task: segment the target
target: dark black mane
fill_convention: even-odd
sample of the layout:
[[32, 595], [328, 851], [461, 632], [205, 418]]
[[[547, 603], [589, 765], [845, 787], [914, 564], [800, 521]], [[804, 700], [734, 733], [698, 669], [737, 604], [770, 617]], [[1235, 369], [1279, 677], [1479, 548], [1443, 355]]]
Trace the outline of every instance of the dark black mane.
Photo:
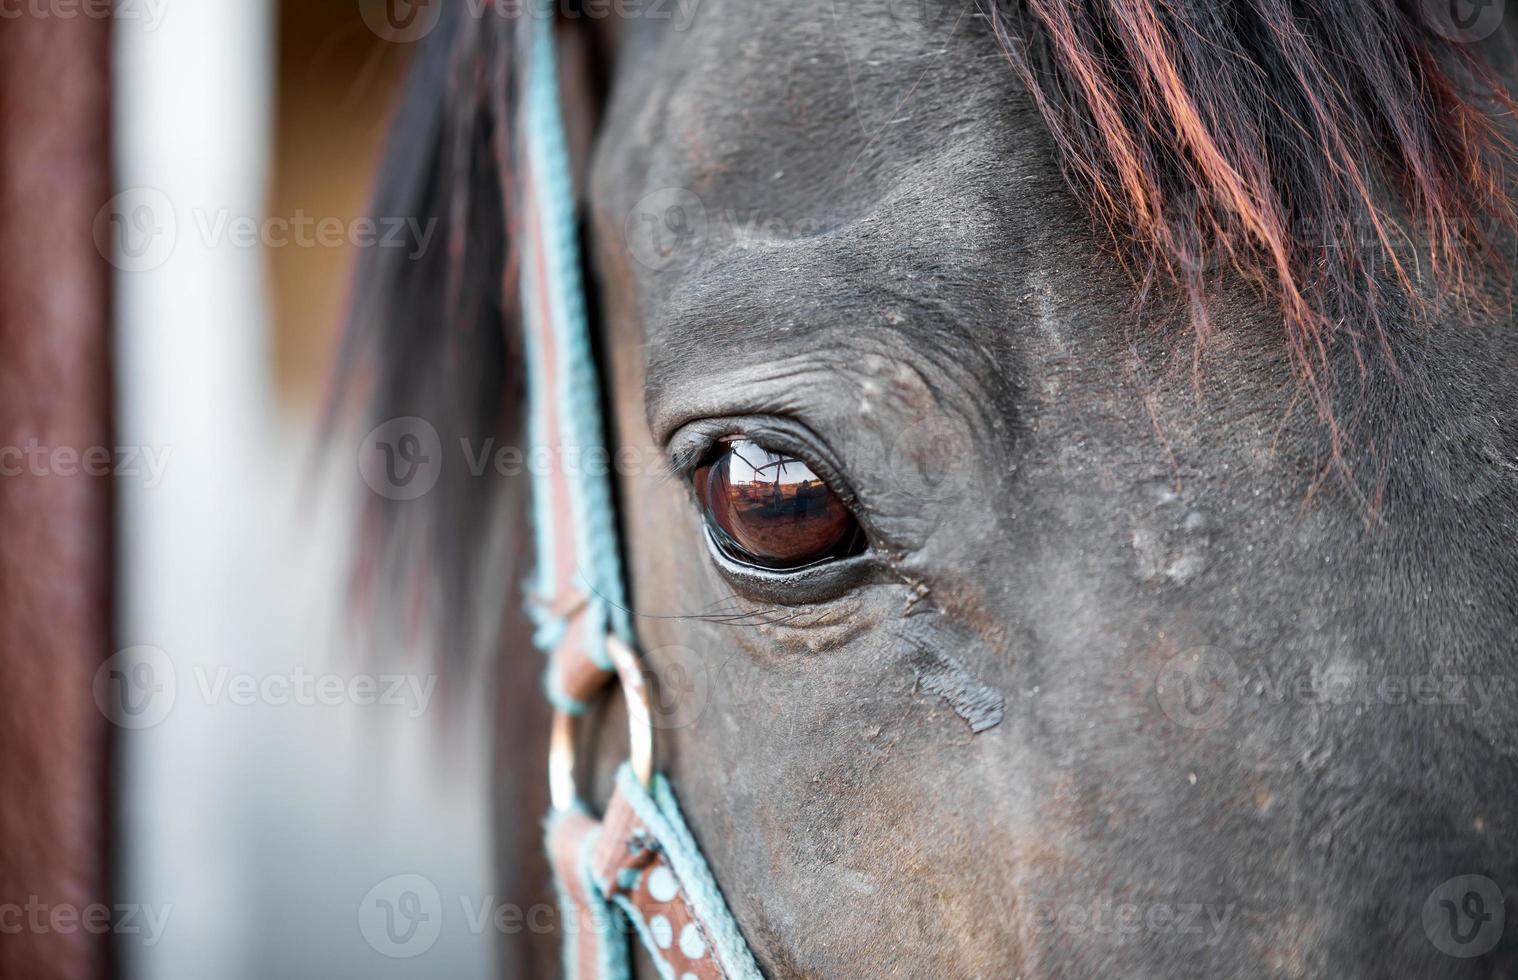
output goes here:
[[501, 518], [499, 491], [507, 481], [471, 474], [460, 448], [463, 439], [475, 450], [518, 440], [522, 383], [518, 370], [518, 315], [508, 213], [514, 78], [515, 19], [471, 16], [467, 3], [449, 3], [437, 28], [419, 45], [394, 122], [372, 207], [377, 215], [404, 215], [438, 223], [433, 246], [416, 257], [401, 249], [367, 248], [358, 265], [348, 328], [338, 360], [336, 397], [368, 401], [359, 431], [395, 417], [419, 416], [437, 428], [445, 452], [441, 477], [433, 491], [414, 501], [367, 495], [356, 582], [361, 597], [399, 597], [398, 609], [374, 611], [388, 625], [432, 632], [445, 651], [463, 651], [471, 641], [469, 623], [504, 597], [489, 592], [502, 581], [481, 566], [482, 543]]

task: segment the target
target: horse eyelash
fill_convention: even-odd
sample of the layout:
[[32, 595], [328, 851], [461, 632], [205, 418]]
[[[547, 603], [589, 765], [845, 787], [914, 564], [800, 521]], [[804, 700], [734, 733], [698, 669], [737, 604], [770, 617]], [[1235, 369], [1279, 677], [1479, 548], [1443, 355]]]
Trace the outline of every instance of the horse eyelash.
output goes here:
[[701, 439], [691, 444], [683, 446], [673, 451], [663, 461], [663, 472], [666, 480], [687, 480], [699, 466], [702, 460], [716, 444], [716, 440]]
[[701, 432], [680, 440], [668, 450], [666, 472], [674, 479], [689, 479], [704, 461], [723, 440], [730, 437], [747, 435], [740, 426], [724, 426], [708, 432]]
[[740, 429], [735, 428], [702, 435], [682, 442], [682, 444], [670, 449], [663, 468], [667, 479], [678, 481], [689, 481], [702, 463], [724, 439], [733, 436], [741, 436], [746, 434]]

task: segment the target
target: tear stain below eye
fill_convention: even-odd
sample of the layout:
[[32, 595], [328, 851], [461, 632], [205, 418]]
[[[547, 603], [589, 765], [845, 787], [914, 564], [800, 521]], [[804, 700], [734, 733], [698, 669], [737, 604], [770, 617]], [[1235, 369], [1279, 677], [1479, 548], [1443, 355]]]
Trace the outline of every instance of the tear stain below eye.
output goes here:
[[1000, 724], [1004, 714], [1004, 696], [999, 690], [978, 680], [961, 661], [940, 648], [940, 638], [944, 632], [928, 624], [928, 620], [940, 618], [932, 615], [916, 617], [908, 621], [906, 629], [900, 636], [903, 656], [913, 669], [923, 689], [941, 698], [966, 722], [974, 735]]

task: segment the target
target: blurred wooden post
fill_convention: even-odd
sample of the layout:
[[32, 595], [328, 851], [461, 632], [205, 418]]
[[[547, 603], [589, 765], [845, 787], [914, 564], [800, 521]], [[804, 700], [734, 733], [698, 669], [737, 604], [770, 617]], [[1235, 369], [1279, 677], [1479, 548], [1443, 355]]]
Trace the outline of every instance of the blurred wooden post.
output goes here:
[[110, 193], [109, 84], [111, 21], [99, 3], [42, 2], [13, 7], [0, 24], [0, 977], [82, 980], [110, 974], [110, 941], [87, 910], [109, 902], [109, 726], [92, 698], [93, 673], [111, 651], [112, 486], [110, 476], [87, 475], [82, 458], [91, 447], [112, 447], [108, 267], [94, 243], [93, 222]]

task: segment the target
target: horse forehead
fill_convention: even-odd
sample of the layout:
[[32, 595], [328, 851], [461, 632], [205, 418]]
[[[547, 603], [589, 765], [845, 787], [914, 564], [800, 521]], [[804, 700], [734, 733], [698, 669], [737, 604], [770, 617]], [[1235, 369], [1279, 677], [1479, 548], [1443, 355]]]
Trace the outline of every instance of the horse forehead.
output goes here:
[[1016, 133], [1037, 125], [1017, 82], [975, 5], [950, 0], [862, 0], [752, 4], [728, 0], [705, 0], [687, 25], [667, 21], [635, 23], [622, 60], [598, 169], [597, 196], [613, 196], [625, 210], [637, 200], [625, 195], [677, 187], [697, 196], [708, 209], [751, 210], [776, 220], [834, 221], [867, 208], [904, 180], [930, 181], [942, 188], [967, 179], [972, 161], [1005, 158]]
[[[984, 21], [955, 0], [864, 0], [843, 2], [747, 4], [707, 0], [684, 32], [667, 25], [635, 25], [621, 64], [597, 155], [591, 194], [603, 243], [625, 253], [650, 352], [648, 384], [679, 383], [702, 356], [749, 352], [758, 357], [838, 325], [927, 330], [969, 348], [1001, 345], [1005, 318], [994, 313], [1027, 272], [1027, 242], [1050, 235], [1047, 202], [1063, 200], [1059, 176], [1046, 135]], [[695, 245], [680, 251], [682, 233]]]

